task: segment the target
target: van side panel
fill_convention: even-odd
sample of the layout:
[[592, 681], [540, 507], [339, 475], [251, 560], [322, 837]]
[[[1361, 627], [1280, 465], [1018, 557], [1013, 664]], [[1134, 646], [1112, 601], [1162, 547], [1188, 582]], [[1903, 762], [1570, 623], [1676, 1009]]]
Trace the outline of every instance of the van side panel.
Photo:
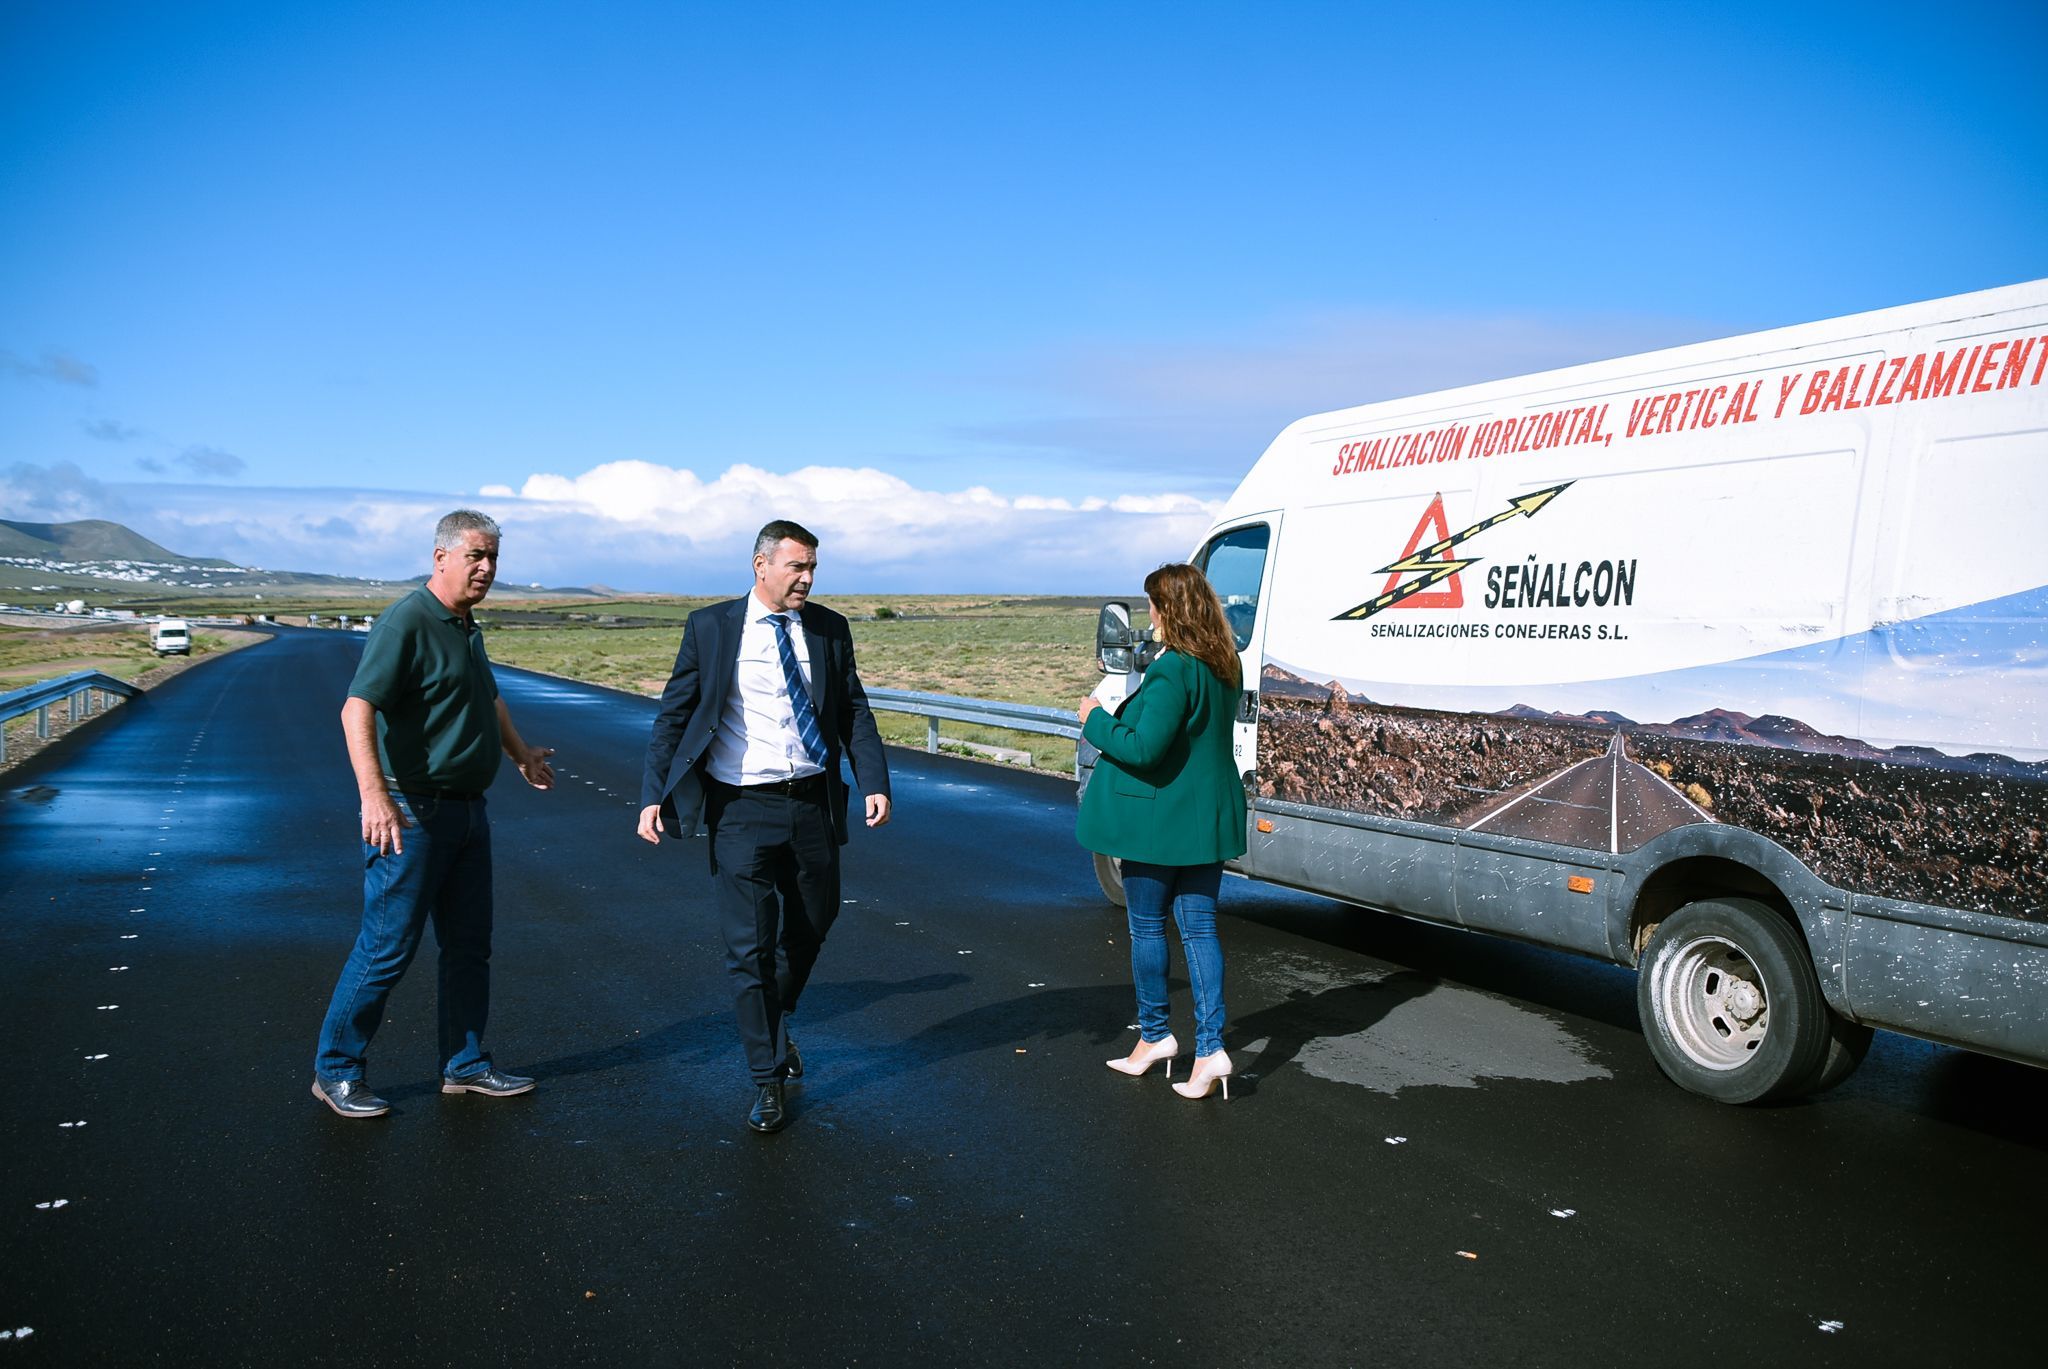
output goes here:
[[1452, 884], [1443, 874], [1451, 860], [1454, 834], [1439, 828], [1375, 823], [1354, 815], [1265, 800], [1254, 802], [1255, 816], [1243, 869], [1262, 880], [1318, 892], [1364, 906], [1447, 924], [1458, 924]]
[[1897, 900], [1858, 897], [1849, 916], [1845, 970], [1850, 1012], [1860, 1021], [2034, 1063], [2048, 1061], [2048, 926], [1963, 914], [1931, 917], [1929, 909]]
[[1631, 961], [1639, 889], [1660, 878], [1651, 905], [1668, 912], [1697, 871], [1708, 896], [1745, 888], [1799, 922], [1831, 1004], [1863, 1021], [2048, 1062], [2048, 505], [2048, 280], [1888, 311], [1314, 416], [1283, 431], [1223, 510], [1219, 527], [1257, 508], [1286, 511], [1261, 615], [1254, 809], [1275, 824], [1246, 857], [1250, 872], [1394, 911]]
[[1609, 901], [1614, 882], [1605, 861], [1581, 852], [1560, 852], [1536, 843], [1463, 834], [1455, 855], [1455, 898], [1460, 921], [1467, 927], [1537, 941], [1605, 959], [1612, 955]]

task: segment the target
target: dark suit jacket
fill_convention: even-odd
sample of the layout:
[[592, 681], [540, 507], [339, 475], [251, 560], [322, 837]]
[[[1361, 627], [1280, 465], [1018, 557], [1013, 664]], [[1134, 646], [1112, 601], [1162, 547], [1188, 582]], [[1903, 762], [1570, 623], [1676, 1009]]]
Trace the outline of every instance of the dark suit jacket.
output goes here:
[[[661, 805], [665, 828], [673, 836], [695, 836], [701, 828], [708, 751], [733, 685], [749, 596], [695, 610], [687, 619], [673, 673], [663, 693], [644, 767], [641, 806]], [[883, 747], [855, 667], [853, 644], [847, 619], [829, 609], [807, 603], [800, 616], [809, 656], [813, 705], [828, 751], [826, 770], [830, 811], [839, 843], [847, 841], [847, 787], [842, 776], [841, 756], [849, 757], [862, 794], [890, 794]]]

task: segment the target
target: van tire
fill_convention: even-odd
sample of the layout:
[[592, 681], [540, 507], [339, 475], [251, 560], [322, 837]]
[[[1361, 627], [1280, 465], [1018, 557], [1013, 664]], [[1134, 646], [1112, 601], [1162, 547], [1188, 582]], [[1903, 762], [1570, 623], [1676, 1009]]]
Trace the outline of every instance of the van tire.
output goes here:
[[1108, 901], [1114, 906], [1120, 908], [1126, 907], [1126, 897], [1122, 877], [1122, 861], [1096, 852], [1093, 858], [1095, 874], [1102, 892]]
[[1645, 950], [1638, 977], [1638, 1011], [1651, 1054], [1667, 1077], [1688, 1090], [1722, 1102], [1742, 1104], [1774, 1101], [1813, 1089], [1829, 1061], [1831, 1016], [1801, 938], [1787, 922], [1768, 906], [1748, 899], [1730, 898], [1692, 902], [1661, 922]]
[[1817, 1093], [1832, 1088], [1853, 1074], [1862, 1062], [1872, 1042], [1874, 1031], [1870, 1026], [1850, 1021], [1829, 1009], [1829, 1038], [1821, 1064], [1814, 1079], [1802, 1092]]

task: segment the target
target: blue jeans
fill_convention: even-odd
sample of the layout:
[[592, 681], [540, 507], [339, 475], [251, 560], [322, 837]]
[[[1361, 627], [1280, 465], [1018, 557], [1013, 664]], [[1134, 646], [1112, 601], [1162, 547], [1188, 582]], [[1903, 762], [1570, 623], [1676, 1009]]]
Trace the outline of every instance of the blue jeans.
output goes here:
[[341, 974], [322, 1027], [315, 1068], [324, 1081], [362, 1080], [367, 1049], [383, 1018], [388, 996], [413, 959], [431, 917], [439, 949], [439, 1047], [444, 1075], [460, 1078], [482, 1072], [491, 1062], [481, 1043], [489, 1007], [489, 966], [493, 917], [490, 829], [485, 801], [392, 795], [414, 824], [403, 831], [403, 853], [383, 853], [363, 842], [364, 902], [360, 933]]
[[1169, 904], [1179, 929], [1195, 1001], [1195, 1054], [1200, 1058], [1221, 1050], [1225, 1019], [1223, 959], [1214, 919], [1222, 871], [1221, 862], [1189, 867], [1168, 867], [1127, 860], [1122, 866], [1141, 1039], [1152, 1043], [1168, 1035], [1167, 946], [1164, 927]]

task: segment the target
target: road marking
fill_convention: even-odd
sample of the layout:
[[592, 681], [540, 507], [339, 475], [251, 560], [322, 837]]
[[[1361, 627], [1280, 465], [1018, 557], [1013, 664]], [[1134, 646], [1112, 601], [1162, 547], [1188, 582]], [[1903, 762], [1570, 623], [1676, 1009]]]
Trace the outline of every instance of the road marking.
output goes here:
[[1617, 730], [1609, 748], [1609, 753], [1612, 763], [1610, 771], [1610, 853], [1619, 853], [1619, 811], [1621, 732]]
[[[1482, 826], [1522, 803], [1537, 796], [1542, 790], [1564, 779], [1578, 769], [1589, 764], [1597, 764], [1597, 757], [1593, 760], [1577, 762], [1547, 779], [1523, 795], [1488, 813], [1470, 825], [1466, 830], [1475, 832]], [[1584, 807], [1584, 805], [1563, 805], [1565, 806]]]

